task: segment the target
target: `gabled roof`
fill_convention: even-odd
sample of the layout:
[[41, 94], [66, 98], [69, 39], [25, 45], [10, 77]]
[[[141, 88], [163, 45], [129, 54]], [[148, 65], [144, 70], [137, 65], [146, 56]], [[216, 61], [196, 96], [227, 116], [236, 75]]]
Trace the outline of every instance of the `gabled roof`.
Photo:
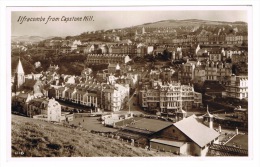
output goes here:
[[201, 123], [198, 122], [194, 116], [190, 116], [190, 117], [184, 119], [180, 121], [173, 124], [176, 128], [177, 128], [188, 137], [198, 145], [201, 147], [202, 147], [209, 143], [216, 138], [219, 137], [220, 134], [213, 129], [211, 129]]

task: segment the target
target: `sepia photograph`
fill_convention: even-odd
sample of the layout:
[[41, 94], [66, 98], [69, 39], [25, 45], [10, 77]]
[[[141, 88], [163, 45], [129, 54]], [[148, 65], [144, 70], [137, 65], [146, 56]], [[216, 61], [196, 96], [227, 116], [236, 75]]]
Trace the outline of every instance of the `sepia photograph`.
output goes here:
[[207, 6], [169, 7], [83, 7], [73, 8], [65, 7], [61, 8], [41, 7], [10, 7], [10, 52], [7, 56], [10, 60], [10, 109], [8, 113], [10, 117], [10, 158], [41, 157], [170, 157], [174, 158], [181, 157], [250, 157], [252, 146], [248, 140], [253, 136], [250, 128], [251, 120], [249, 85], [250, 81], [249, 74], [251, 51], [250, 40], [248, 32], [252, 22], [249, 16], [252, 7], [248, 6]]

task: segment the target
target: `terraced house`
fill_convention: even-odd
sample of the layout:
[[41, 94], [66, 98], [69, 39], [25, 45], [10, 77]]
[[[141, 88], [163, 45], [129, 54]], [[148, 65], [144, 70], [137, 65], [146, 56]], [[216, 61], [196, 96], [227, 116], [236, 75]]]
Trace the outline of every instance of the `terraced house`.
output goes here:
[[125, 64], [130, 61], [131, 61], [130, 57], [128, 55], [118, 54], [88, 54], [86, 59], [85, 64], [105, 64], [114, 63]]
[[87, 83], [75, 84], [66, 84], [63, 86], [55, 87], [56, 97], [54, 98], [64, 101], [68, 101], [77, 104], [91, 107], [95, 108], [99, 108], [115, 112], [119, 111], [123, 108], [124, 108], [127, 102], [129, 94], [129, 86], [127, 85], [117, 84], [113, 83], [109, 84], [92, 82], [85, 82]]

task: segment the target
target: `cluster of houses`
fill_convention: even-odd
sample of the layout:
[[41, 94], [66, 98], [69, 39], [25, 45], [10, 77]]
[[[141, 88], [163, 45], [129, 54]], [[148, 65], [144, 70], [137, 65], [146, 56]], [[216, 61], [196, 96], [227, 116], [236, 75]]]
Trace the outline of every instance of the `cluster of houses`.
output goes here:
[[[150, 82], [145, 82], [142, 78], [139, 83], [135, 77], [136, 84], [141, 84], [139, 96], [139, 102], [141, 106], [150, 110], [159, 108], [160, 112], [175, 113], [174, 123], [157, 119], [142, 118], [142, 119], [134, 117], [132, 112], [122, 114], [117, 112], [126, 107], [129, 100], [130, 88], [129, 84], [119, 83], [124, 79], [111, 74], [116, 73], [121, 70], [119, 64], [111, 65], [108, 69], [107, 77], [107, 82], [97, 82], [92, 76], [92, 70], [87, 68], [83, 70], [81, 76], [62, 76], [63, 80], [61, 85], [50, 81], [60, 81], [61, 75], [57, 75], [58, 65], [50, 66], [48, 70], [44, 73], [33, 75], [24, 75], [23, 68], [20, 59], [15, 72], [14, 81], [15, 93], [13, 97], [12, 105], [16, 107], [16, 111], [37, 119], [54, 122], [68, 121], [72, 119], [73, 115], [61, 112], [61, 106], [58, 101], [62, 101], [84, 106], [93, 107], [96, 109], [102, 109], [113, 112], [111, 114], [102, 116], [102, 123], [106, 126], [110, 126], [120, 129], [113, 133], [119, 138], [128, 140], [135, 144], [142, 146], [149, 146], [149, 148], [164, 151], [185, 155], [206, 156], [211, 145], [213, 144], [218, 145], [220, 133], [213, 129], [213, 116], [208, 112], [201, 117], [191, 116], [187, 118], [187, 112], [182, 109], [183, 108], [187, 110], [191, 107], [202, 105], [202, 98], [200, 93], [195, 92], [192, 86], [186, 85], [182, 85], [171, 81], [171, 76], [175, 71], [170, 68], [161, 69], [158, 73], [151, 71], [146, 76]], [[130, 73], [132, 69], [128, 69]]]
[[[14, 104], [16, 106], [21, 106], [20, 109], [24, 114], [32, 116], [40, 112], [34, 112], [31, 114], [28, 109], [31, 108], [28, 106], [36, 103], [31, 103], [30, 104], [31, 100], [38, 99], [46, 100], [45, 97], [54, 98], [58, 100], [64, 101], [90, 107], [97, 109], [97, 108], [115, 112], [119, 111], [125, 107], [127, 102], [129, 98], [130, 90], [130, 86], [133, 87], [137, 82], [137, 76], [131, 76], [131, 75], [116, 77], [110, 73], [107, 73], [107, 78], [106, 82], [99, 82], [91, 76], [91, 69], [83, 69], [81, 76], [77, 76], [59, 75], [57, 72], [59, 66], [50, 66], [46, 72], [39, 74], [35, 74], [25, 75], [23, 69], [20, 59], [19, 59], [14, 78], [13, 89], [15, 91]], [[115, 71], [116, 65], [114, 68], [110, 68], [108, 72]], [[119, 83], [115, 82], [120, 79]], [[19, 100], [19, 104], [15, 103]]]

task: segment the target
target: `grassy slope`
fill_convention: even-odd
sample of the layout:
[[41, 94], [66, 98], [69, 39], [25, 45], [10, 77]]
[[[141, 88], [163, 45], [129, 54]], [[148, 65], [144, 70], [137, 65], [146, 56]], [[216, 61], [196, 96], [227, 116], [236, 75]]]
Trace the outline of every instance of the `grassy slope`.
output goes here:
[[[157, 153], [154, 151], [147, 151], [141, 148], [133, 147], [125, 143], [120, 142], [116, 139], [106, 138], [98, 135], [80, 131], [81, 130], [67, 128], [60, 126], [37, 120], [34, 120], [29, 118], [12, 115], [12, 156], [14, 157], [18, 156], [19, 157], [38, 157], [36, 156], [45, 157], [100, 157], [98, 156], [107, 157], [115, 157], [120, 156], [124, 157], [151, 156], [173, 156], [173, 154], [167, 153]], [[20, 151], [24, 151], [24, 155], [17, 155], [16, 153]]]

